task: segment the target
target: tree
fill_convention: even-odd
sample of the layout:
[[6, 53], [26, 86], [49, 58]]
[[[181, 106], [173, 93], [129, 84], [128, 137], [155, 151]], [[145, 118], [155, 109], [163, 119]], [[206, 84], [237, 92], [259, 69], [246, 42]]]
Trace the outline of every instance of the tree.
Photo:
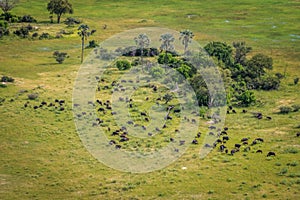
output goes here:
[[160, 47], [160, 49], [166, 51], [166, 52], [169, 51], [173, 51], [174, 49], [174, 45], [172, 44], [175, 40], [175, 39], [172, 34], [168, 33], [164, 34], [162, 34], [160, 40], [158, 40], [162, 42], [162, 43]]
[[67, 1], [69, 0], [50, 0], [50, 1], [47, 6], [47, 10], [49, 11], [51, 15], [56, 14], [57, 16], [57, 23], [60, 23], [61, 16], [66, 13], [73, 14], [73, 11], [72, 4]]
[[53, 54], [53, 56], [59, 64], [62, 64], [64, 61], [67, 56], [68, 58], [67, 53], [63, 52], [55, 51]]
[[88, 25], [84, 24], [81, 24], [78, 29], [78, 34], [81, 38], [82, 44], [81, 62], [81, 63], [83, 62], [84, 50], [84, 42], [88, 37], [96, 32], [96, 30], [89, 31], [89, 29], [90, 29]]
[[252, 78], [260, 77], [266, 73], [265, 69], [271, 70], [273, 67], [273, 62], [272, 58], [260, 53], [255, 55], [247, 62], [246, 72], [247, 70], [247, 75]]
[[168, 93], [164, 95], [163, 98], [165, 100], [165, 104], [166, 104], [172, 100], [173, 99], [173, 95]]
[[0, 6], [1, 10], [5, 13], [7, 13], [15, 7], [18, 2], [18, 0], [0, 0]]
[[191, 43], [192, 40], [194, 36], [193, 32], [189, 30], [184, 30], [180, 32], [180, 35], [179, 40], [181, 40], [183, 45], [184, 45], [184, 53], [187, 53], [187, 51], [189, 43]]
[[136, 37], [134, 39], [137, 46], [137, 49], [138, 47], [141, 51], [141, 61], [143, 62], [144, 47], [145, 48], [146, 48], [150, 45], [150, 41], [149, 37], [146, 34], [142, 33], [144, 34], [140, 34]]

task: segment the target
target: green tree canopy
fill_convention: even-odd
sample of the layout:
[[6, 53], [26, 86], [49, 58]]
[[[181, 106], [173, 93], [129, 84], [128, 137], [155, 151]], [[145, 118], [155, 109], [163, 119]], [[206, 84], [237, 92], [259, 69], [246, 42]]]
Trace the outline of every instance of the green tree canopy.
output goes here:
[[57, 16], [57, 23], [60, 23], [61, 16], [66, 13], [73, 14], [73, 11], [72, 4], [67, 1], [69, 0], [50, 0], [50, 1], [47, 6], [47, 10], [51, 13], [49, 14], [56, 14]]

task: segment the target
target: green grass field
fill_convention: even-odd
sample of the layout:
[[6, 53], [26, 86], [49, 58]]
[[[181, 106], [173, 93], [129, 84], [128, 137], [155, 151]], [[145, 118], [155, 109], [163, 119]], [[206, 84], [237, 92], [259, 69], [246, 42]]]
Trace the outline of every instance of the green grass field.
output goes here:
[[[16, 81], [0, 89], [0, 99], [6, 99], [0, 105], [0, 199], [218, 199], [300, 199], [300, 193], [300, 138], [295, 136], [300, 130], [300, 112], [294, 112], [284, 115], [278, 113], [280, 106], [300, 104], [300, 84], [294, 86], [293, 79], [300, 76], [300, 17], [299, 12], [300, 4], [298, 0], [288, 1], [278, 0], [212, 1], [205, 0], [173, 1], [143, 0], [127, 1], [121, 0], [109, 1], [89, 0], [85, 1], [69, 0], [73, 5], [74, 15], [64, 15], [62, 20], [69, 16], [78, 18], [97, 31], [89, 40], [95, 40], [99, 43], [120, 32], [139, 27], [162, 27], [176, 30], [189, 29], [194, 32], [196, 41], [203, 46], [212, 41], [221, 41], [230, 44], [235, 41], [244, 41], [253, 48], [252, 54], [260, 52], [273, 57], [275, 69], [271, 72], [287, 73], [277, 91], [254, 91], [258, 101], [256, 105], [248, 108], [248, 114], [242, 114], [242, 108], [237, 108], [237, 114], [227, 114], [225, 125], [230, 128], [228, 132], [231, 139], [226, 146], [233, 146], [245, 137], [255, 138], [262, 137], [266, 141], [253, 147], [249, 152], [240, 152], [233, 156], [223, 154], [214, 149], [205, 159], [199, 159], [200, 145], [192, 145], [182, 157], [164, 169], [144, 174], [127, 173], [112, 169], [97, 161], [86, 149], [77, 134], [72, 111], [72, 95], [74, 83], [80, 66], [80, 39], [76, 34], [76, 28], [67, 28], [65, 24], [49, 24], [49, 14], [46, 9], [47, 1], [37, 0], [22, 0], [12, 12], [17, 15], [30, 14], [38, 20], [39, 33], [48, 32], [53, 35], [62, 30], [75, 32], [61, 39], [41, 40], [20, 39], [13, 35], [0, 39], [0, 75], [12, 76]], [[66, 100], [64, 111], [46, 107], [35, 110], [31, 107], [38, 105], [43, 101], [53, 102], [56, 98]], [[55, 50], [66, 52], [71, 56], [62, 64], [57, 64], [52, 56]], [[251, 112], [259, 112], [272, 117], [271, 121], [252, 118]], [[38, 99], [30, 101], [29, 107], [24, 108], [29, 93], [39, 93]], [[276, 157], [265, 157], [268, 151], [276, 151]], [[150, 104], [139, 104], [142, 110]], [[92, 50], [85, 50], [85, 56], [89, 55]], [[263, 150], [263, 154], [254, 153], [259, 149]], [[107, 23], [107, 30], [101, 27]], [[21, 24], [11, 24], [16, 27]]]

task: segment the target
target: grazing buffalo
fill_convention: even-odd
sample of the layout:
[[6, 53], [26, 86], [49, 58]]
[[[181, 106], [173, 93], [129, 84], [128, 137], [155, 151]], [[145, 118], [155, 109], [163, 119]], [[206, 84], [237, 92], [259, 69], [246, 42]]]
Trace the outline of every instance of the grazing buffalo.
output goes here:
[[248, 138], [242, 138], [241, 141], [242, 142], [248, 141]]
[[262, 150], [257, 150], [256, 153], [263, 153]]
[[235, 114], [236, 114], [236, 112], [233, 108], [232, 112]]
[[229, 137], [227, 136], [223, 136], [222, 140], [223, 138], [223, 141], [228, 141], [229, 139]]
[[235, 144], [235, 148], [238, 148], [238, 150], [241, 146], [241, 144]]
[[214, 136], [214, 133], [213, 132], [209, 132], [209, 135]]
[[264, 142], [265, 141], [261, 138], [256, 138], [255, 140], [260, 142]]
[[198, 142], [195, 138], [192, 142], [192, 144], [198, 144]]
[[110, 140], [109, 144], [112, 145], [117, 143], [113, 140]]
[[124, 142], [129, 140], [130, 139], [126, 137], [122, 137], [120, 140], [120, 142]]
[[153, 134], [149, 132], [148, 135], [149, 136], [151, 137]]
[[174, 139], [172, 138], [169, 139], [171, 140], [169, 141], [174, 142]]
[[115, 148], [117, 149], [121, 149], [121, 145], [116, 145]]
[[148, 115], [144, 112], [139, 113], [142, 115], [140, 116], [146, 116]]
[[230, 129], [228, 127], [224, 127], [224, 131], [228, 131]]
[[222, 131], [220, 135], [227, 135], [227, 132], [226, 131]]
[[242, 111], [243, 113], [247, 113], [247, 110], [243, 109]]
[[176, 109], [172, 112], [176, 113], [180, 113], [182, 111], [180, 109]]
[[34, 109], [38, 109], [39, 107], [38, 106], [34, 106]]
[[222, 143], [222, 140], [221, 139], [217, 139], [216, 142], [217, 143]]
[[227, 147], [224, 145], [220, 145], [220, 147], [219, 147], [221, 152], [223, 152]]
[[275, 152], [268, 152], [267, 157], [271, 156], [275, 156]]
[[180, 140], [179, 143], [179, 145], [184, 145], [185, 144], [185, 140]]
[[198, 132], [196, 137], [199, 138], [201, 137], [201, 133], [199, 132]]
[[192, 119], [192, 123], [196, 123], [196, 120], [194, 119]]
[[229, 110], [232, 110], [234, 108], [231, 106], [229, 106]]
[[232, 149], [230, 153], [232, 155], [234, 155], [234, 153], [238, 152], [234, 149]]
[[251, 148], [249, 146], [245, 148], [244, 151], [245, 152], [249, 152]]
[[208, 148], [212, 148], [214, 147], [209, 144], [205, 144], [205, 147]]
[[162, 131], [157, 127], [154, 129], [159, 132]]
[[166, 124], [164, 124], [162, 128], [165, 129], [163, 128], [167, 128]]
[[172, 120], [173, 118], [172, 117], [168, 115], [167, 118], [167, 120]]
[[102, 112], [106, 110], [104, 108], [100, 108], [99, 107], [98, 112]]
[[296, 136], [299, 137], [300, 137], [300, 132], [296, 133]]
[[269, 120], [272, 120], [272, 117], [269, 116], [265, 117]]
[[245, 145], [248, 145], [248, 141], [246, 141], [241, 144]]
[[225, 153], [228, 154], [228, 149], [225, 149]]

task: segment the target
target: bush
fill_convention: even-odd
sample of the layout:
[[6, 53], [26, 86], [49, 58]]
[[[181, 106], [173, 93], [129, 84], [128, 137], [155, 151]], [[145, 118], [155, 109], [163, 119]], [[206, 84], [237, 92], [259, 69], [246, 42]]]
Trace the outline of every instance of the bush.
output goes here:
[[27, 27], [22, 27], [13, 32], [14, 34], [20, 37], [24, 38], [28, 37], [29, 33], [29, 28]]
[[39, 36], [40, 35], [36, 32], [32, 34], [32, 37], [35, 38]]
[[9, 33], [9, 29], [2, 27], [0, 27], [0, 37], [1, 39], [4, 35], [5, 36], [9, 35], [10, 31]]
[[291, 112], [292, 110], [293, 109], [289, 106], [281, 106], [279, 109], [281, 114], [287, 114]]
[[69, 57], [67, 55], [67, 53], [63, 52], [55, 51], [53, 54], [53, 56], [59, 64], [62, 64], [64, 62], [65, 58]]
[[279, 78], [271, 76], [263, 76], [262, 78], [261, 76], [260, 82], [258, 88], [262, 89], [263, 90], [274, 90], [278, 89], [280, 85], [280, 81]]
[[30, 100], [34, 100], [38, 98], [38, 94], [36, 93], [30, 93], [32, 94], [28, 94], [28, 99]]
[[20, 16], [19, 22], [22, 22], [35, 23], [38, 21], [31, 16], [29, 15], [25, 15], [21, 17]]
[[120, 60], [116, 62], [116, 67], [120, 70], [126, 70], [131, 68], [131, 65], [129, 61], [127, 60]]
[[95, 48], [99, 46], [96, 42], [95, 40], [91, 40], [93, 41], [89, 41], [89, 45], [85, 48]]
[[156, 66], [156, 67], [151, 68], [150, 73], [153, 78], [162, 78], [164, 74], [164, 70], [160, 67]]
[[294, 112], [298, 112], [300, 109], [300, 105], [296, 104], [294, 105], [292, 105], [293, 111]]
[[47, 39], [51, 39], [51, 35], [48, 33], [43, 33], [39, 36], [39, 40]]
[[299, 78], [298, 77], [294, 79], [294, 85], [297, 85], [299, 81]]
[[11, 23], [15, 23], [19, 21], [19, 18], [15, 15], [11, 15], [13, 14], [6, 12], [8, 13], [2, 13], [0, 16], [0, 20], [4, 20], [10, 22]]
[[14, 82], [14, 79], [12, 77], [4, 76], [1, 78], [1, 82]]
[[81, 21], [75, 18], [69, 17], [64, 21], [65, 24], [70, 27], [75, 25], [76, 24], [80, 24], [81, 22]]
[[241, 105], [245, 106], [249, 106], [254, 103], [255, 103], [256, 99], [254, 94], [253, 91], [247, 90], [243, 92], [239, 95], [237, 95], [237, 99], [239, 100]]

